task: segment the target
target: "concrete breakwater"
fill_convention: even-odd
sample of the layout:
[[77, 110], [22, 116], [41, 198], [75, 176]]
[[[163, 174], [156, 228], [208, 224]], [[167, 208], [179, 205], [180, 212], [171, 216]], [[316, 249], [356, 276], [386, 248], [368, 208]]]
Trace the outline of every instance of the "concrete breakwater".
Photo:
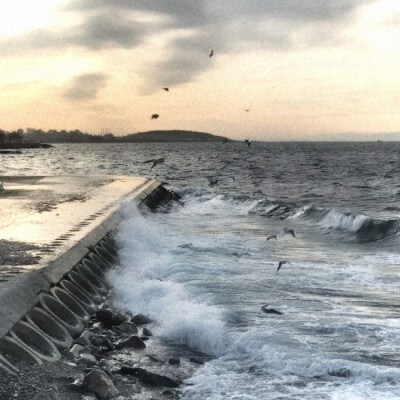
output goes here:
[[[106, 271], [117, 263], [117, 252], [116, 245], [110, 234], [121, 218], [121, 204], [133, 202], [140, 206], [145, 206], [152, 210], [174, 198], [174, 194], [165, 189], [159, 182], [144, 178], [103, 176], [102, 177], [0, 177], [5, 184], [0, 196], [1, 211], [0, 216], [0, 243], [11, 252], [16, 248], [23, 250], [14, 261], [3, 257], [1, 268], [0, 297], [2, 304], [0, 311], [0, 369], [11, 374], [18, 373], [18, 362], [40, 364], [60, 359], [61, 352], [70, 348], [74, 339], [80, 335], [91, 315], [98, 310], [109, 290], [105, 277]], [[7, 216], [3, 210], [8, 210]]]

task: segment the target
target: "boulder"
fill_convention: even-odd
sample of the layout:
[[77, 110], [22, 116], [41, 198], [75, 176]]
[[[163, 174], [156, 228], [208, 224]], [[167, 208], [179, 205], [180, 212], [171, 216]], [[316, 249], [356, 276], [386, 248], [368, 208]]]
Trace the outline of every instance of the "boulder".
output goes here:
[[109, 327], [112, 325], [111, 323], [113, 319], [113, 313], [111, 310], [107, 309], [101, 309], [96, 312], [96, 317], [99, 322], [103, 323], [104, 326]]
[[144, 349], [146, 346], [142, 339], [135, 335], [134, 335], [129, 338], [125, 340], [120, 341], [116, 346], [117, 349], [132, 348], [140, 349]]
[[73, 360], [77, 358], [78, 357], [80, 353], [84, 351], [84, 347], [83, 346], [78, 344], [74, 344], [70, 350], [69, 351], [67, 355], [67, 357], [69, 360]]
[[115, 325], [119, 325], [126, 321], [127, 321], [127, 317], [123, 314], [117, 312], [113, 312], [112, 310], [103, 308], [103, 309], [98, 310], [96, 313], [96, 318], [97, 318], [99, 322], [103, 323], [104, 327], [108, 327], [109, 328]]
[[80, 336], [80, 337], [75, 340], [74, 343], [77, 344], [84, 346], [90, 345], [91, 343], [91, 338], [94, 334], [91, 332], [87, 330], [85, 330]]
[[123, 366], [120, 370], [121, 375], [130, 375], [135, 376], [143, 383], [152, 386], [160, 386], [174, 388], [179, 387], [180, 383], [166, 376], [165, 376], [150, 372], [142, 368], [137, 368], [133, 367]]
[[144, 330], [142, 331], [143, 335], [148, 336], [152, 336], [152, 332], [147, 328], [146, 327], [142, 329]]
[[88, 367], [92, 367], [92, 366], [96, 365], [97, 361], [96, 357], [91, 354], [85, 353], [84, 353], [80, 355], [79, 358], [77, 362], [80, 365], [84, 365]]
[[83, 388], [90, 392], [94, 393], [101, 399], [110, 399], [116, 397], [119, 393], [112, 380], [105, 372], [98, 369], [92, 369], [85, 377], [83, 383]]
[[115, 329], [119, 331], [119, 332], [131, 334], [136, 334], [138, 331], [137, 327], [135, 323], [125, 321], [120, 324], [115, 326]]
[[142, 314], [139, 313], [132, 317], [131, 320], [133, 322], [137, 325], [142, 325], [147, 324], [153, 322], [150, 318], [147, 317]]

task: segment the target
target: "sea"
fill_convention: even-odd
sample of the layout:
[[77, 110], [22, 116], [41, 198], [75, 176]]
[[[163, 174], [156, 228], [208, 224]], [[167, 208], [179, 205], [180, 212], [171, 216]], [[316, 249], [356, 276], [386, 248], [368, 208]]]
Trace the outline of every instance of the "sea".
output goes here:
[[[124, 205], [124, 218], [115, 235], [119, 248], [121, 268], [110, 275], [118, 308], [146, 314], [157, 321], [156, 334], [163, 338], [207, 355], [207, 360], [185, 383], [180, 398], [189, 400], [312, 400], [400, 399], [400, 143], [379, 142], [359, 143], [308, 142], [260, 143], [229, 142], [225, 143], [61, 144], [49, 149], [22, 150], [22, 154], [0, 155], [0, 175], [30, 175], [91, 174], [140, 175], [158, 179], [165, 187], [178, 193], [183, 198], [161, 213], [140, 212], [132, 205]], [[154, 166], [146, 160], [164, 158], [165, 162]]]

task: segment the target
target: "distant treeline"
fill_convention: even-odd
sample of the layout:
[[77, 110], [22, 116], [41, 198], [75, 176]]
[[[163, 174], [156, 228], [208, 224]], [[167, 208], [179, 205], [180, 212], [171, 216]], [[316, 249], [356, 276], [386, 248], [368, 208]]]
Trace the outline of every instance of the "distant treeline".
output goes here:
[[225, 141], [229, 140], [221, 136], [217, 136], [207, 133], [179, 130], [157, 131], [152, 131], [130, 134], [123, 136], [115, 136], [111, 133], [107, 133], [103, 135], [94, 135], [83, 132], [79, 130], [68, 131], [64, 130], [59, 131], [55, 130], [50, 130], [46, 132], [40, 129], [34, 129], [28, 128], [26, 132], [20, 128], [16, 131], [8, 132], [0, 130], [0, 146], [8, 143], [101, 143], [126, 142], [177, 142], [188, 141], [192, 142], [197, 141]]

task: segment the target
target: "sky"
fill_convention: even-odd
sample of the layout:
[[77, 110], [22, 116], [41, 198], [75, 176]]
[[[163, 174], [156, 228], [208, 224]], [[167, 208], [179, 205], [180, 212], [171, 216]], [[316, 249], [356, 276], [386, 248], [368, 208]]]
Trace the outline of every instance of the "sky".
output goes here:
[[[369, 138], [386, 139], [393, 132], [400, 132], [400, 0], [101, 0], [0, 0], [0, 128], [7, 130], [22, 128], [79, 130], [95, 134], [107, 131], [117, 135], [157, 129], [181, 129], [207, 132], [236, 139], [269, 140], [320, 140]], [[149, 119], [154, 112], [161, 116], [156, 120]]]

